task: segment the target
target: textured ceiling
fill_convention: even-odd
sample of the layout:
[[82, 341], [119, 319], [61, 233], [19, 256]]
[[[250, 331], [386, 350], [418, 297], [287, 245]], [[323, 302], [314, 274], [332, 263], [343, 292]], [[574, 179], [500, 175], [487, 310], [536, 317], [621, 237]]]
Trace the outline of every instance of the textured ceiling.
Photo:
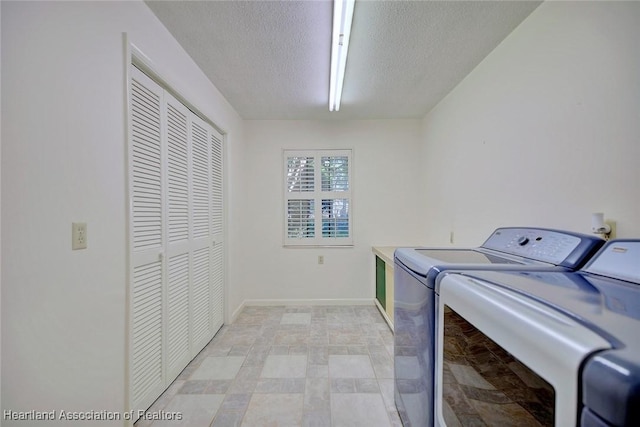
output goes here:
[[523, 20], [542, 2], [536, 1], [356, 1], [341, 108], [339, 112], [329, 112], [328, 103], [332, 2], [324, 0], [317, 1], [145, 1], [149, 7], [244, 119], [358, 119], [421, 118], [447, 94]]

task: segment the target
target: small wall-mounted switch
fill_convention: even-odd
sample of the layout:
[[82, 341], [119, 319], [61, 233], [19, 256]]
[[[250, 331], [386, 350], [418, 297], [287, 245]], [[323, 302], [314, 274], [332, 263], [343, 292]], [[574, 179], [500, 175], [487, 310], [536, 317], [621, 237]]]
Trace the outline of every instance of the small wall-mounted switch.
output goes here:
[[77, 223], [73, 222], [72, 225], [72, 250], [87, 249], [87, 223]]
[[318, 258], [318, 264], [322, 265], [323, 263], [324, 265], [324, 257], [323, 255], [319, 255]]

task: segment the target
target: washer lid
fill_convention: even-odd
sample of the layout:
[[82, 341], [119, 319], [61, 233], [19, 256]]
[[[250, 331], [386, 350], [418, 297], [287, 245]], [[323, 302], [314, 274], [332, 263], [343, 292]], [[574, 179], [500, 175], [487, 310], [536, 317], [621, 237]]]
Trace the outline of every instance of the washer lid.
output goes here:
[[436, 275], [444, 269], [450, 268], [483, 269], [489, 266], [498, 264], [505, 265], [521, 265], [522, 263], [508, 258], [484, 253], [474, 249], [428, 248], [400, 248], [395, 251], [395, 259], [420, 276], [426, 277]]
[[422, 249], [416, 249], [417, 253], [423, 256], [439, 260], [445, 263], [472, 264], [522, 264], [522, 262], [511, 260], [493, 255], [488, 253], [484, 253], [474, 250], [437, 249], [429, 248]]

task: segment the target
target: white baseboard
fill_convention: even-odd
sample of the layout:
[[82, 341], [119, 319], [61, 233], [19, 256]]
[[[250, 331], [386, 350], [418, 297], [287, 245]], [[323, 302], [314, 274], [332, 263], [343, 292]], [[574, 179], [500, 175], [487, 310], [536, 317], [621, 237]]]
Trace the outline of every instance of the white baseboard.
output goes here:
[[242, 310], [245, 306], [245, 302], [243, 301], [239, 306], [232, 314], [231, 316], [230, 323], [234, 323]]
[[243, 308], [249, 306], [300, 306], [308, 305], [315, 306], [334, 306], [357, 305], [375, 305], [375, 299], [248, 299], [243, 301], [237, 309], [233, 313], [231, 317], [231, 323], [234, 323]]

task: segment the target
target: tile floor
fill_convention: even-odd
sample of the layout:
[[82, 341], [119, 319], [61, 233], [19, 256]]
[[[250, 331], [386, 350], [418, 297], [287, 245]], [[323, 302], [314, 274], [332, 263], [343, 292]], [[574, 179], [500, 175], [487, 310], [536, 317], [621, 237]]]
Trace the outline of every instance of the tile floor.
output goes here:
[[169, 388], [148, 411], [177, 411], [183, 414], [183, 421], [137, 421], [135, 427], [186, 426], [244, 426], [289, 426], [378, 427], [401, 426], [393, 396], [393, 335], [375, 306], [280, 306], [276, 307], [245, 307], [234, 323], [223, 327], [213, 339], [185, 369]]

